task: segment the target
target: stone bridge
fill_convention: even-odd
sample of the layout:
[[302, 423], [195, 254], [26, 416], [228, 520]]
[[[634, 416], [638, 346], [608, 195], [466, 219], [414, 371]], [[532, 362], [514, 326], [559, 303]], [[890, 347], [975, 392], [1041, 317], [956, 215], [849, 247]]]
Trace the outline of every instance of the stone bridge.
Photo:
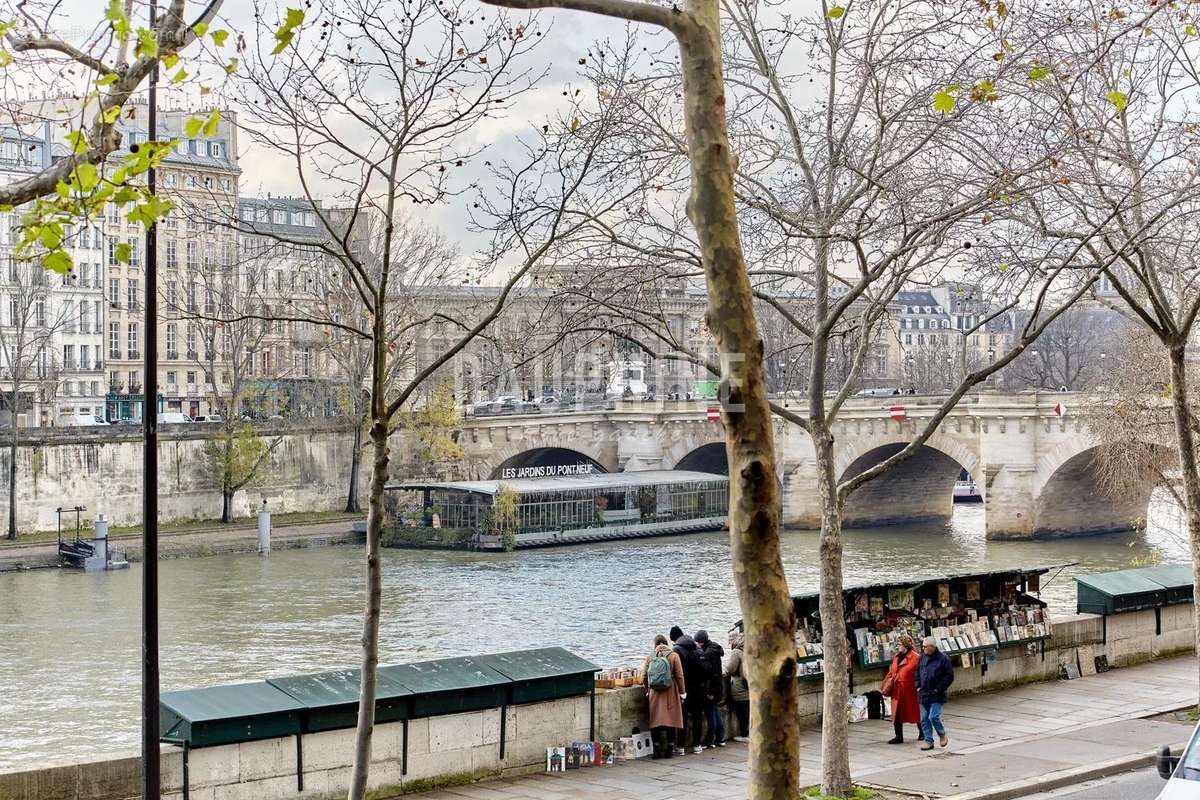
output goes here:
[[[952, 512], [952, 486], [963, 468], [975, 478], [985, 503], [987, 537], [994, 539], [1069, 536], [1125, 530], [1145, 517], [1152, 485], [1132, 497], [1113, 499], [1101, 492], [1095, 479], [1095, 443], [1077, 412], [1088, 398], [1067, 393], [1031, 393], [1012, 395], [981, 393], [964, 399], [916, 455], [858, 490], [848, 501], [844, 519], [847, 527], [947, 520]], [[468, 455], [468, 471], [477, 478], [538, 474], [546, 465], [584, 462], [606, 471], [674, 468], [726, 472], [722, 423], [708, 420], [704, 403], [631, 403], [609, 410], [467, 419], [461, 441]], [[902, 448], [935, 412], [939, 397], [886, 397], [849, 401], [834, 428], [839, 479], [858, 473]], [[819, 513], [814, 452], [808, 436], [796, 426], [776, 420], [776, 440], [780, 450], [786, 524], [818, 528]], [[892, 405], [904, 406], [904, 420], [892, 419]], [[1060, 402], [1067, 408], [1063, 416], [1054, 411]]]

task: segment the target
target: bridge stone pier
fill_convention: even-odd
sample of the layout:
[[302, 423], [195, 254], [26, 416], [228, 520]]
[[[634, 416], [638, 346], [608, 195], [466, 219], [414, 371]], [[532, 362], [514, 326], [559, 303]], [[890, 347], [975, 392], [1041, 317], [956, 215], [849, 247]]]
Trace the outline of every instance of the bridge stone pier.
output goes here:
[[[1132, 496], [1115, 499], [1103, 494], [1095, 478], [1095, 442], [1077, 413], [1089, 400], [1070, 393], [1030, 393], [1011, 395], [980, 393], [964, 399], [914, 456], [857, 490], [848, 501], [844, 518], [846, 528], [947, 520], [951, 514], [953, 484], [963, 468], [974, 477], [985, 502], [987, 536], [995, 540], [1083, 535], [1125, 530], [1146, 516], [1152, 485]], [[707, 419], [704, 403], [631, 403], [608, 410], [466, 419], [460, 441], [468, 455], [466, 470], [474, 478], [501, 478], [573, 461], [597, 470], [687, 469], [726, 472], [722, 424]], [[847, 403], [834, 427], [836, 463], [839, 479], [857, 474], [902, 449], [935, 412], [940, 398], [907, 397], [858, 399]], [[814, 452], [808, 436], [798, 427], [779, 419], [775, 420], [786, 524], [810, 528], [819, 526], [819, 505]], [[904, 406], [904, 420], [892, 419], [892, 405]], [[1067, 407], [1063, 416], [1055, 412], [1056, 403]]]

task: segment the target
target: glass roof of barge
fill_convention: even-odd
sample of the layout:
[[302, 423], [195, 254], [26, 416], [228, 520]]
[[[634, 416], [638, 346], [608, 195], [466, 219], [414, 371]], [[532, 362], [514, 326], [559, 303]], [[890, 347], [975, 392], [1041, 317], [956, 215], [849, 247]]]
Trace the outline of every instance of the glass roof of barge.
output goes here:
[[501, 486], [505, 486], [519, 494], [529, 494], [581, 490], [579, 491], [631, 488], [664, 484], [693, 483], [719, 484], [728, 481], [728, 476], [719, 474], [679, 470], [645, 470], [641, 471], [499, 480], [433, 482], [404, 482], [386, 485], [386, 490], [438, 490], [461, 491], [495, 496]]

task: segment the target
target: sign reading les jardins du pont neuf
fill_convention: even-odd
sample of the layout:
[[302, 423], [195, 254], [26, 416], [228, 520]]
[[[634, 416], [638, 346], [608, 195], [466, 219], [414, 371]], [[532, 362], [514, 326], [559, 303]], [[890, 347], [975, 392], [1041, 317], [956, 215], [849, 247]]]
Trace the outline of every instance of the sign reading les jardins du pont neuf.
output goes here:
[[573, 463], [571, 464], [543, 465], [506, 468], [501, 471], [501, 479], [553, 477], [557, 476], [590, 474], [596, 472], [595, 465], [590, 463]]

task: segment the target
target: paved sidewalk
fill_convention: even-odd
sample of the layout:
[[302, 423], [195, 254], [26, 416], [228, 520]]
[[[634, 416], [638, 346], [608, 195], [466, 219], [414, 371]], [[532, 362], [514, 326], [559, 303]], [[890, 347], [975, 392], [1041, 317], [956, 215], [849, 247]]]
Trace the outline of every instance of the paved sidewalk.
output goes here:
[[[1069, 682], [1046, 682], [954, 700], [943, 711], [951, 746], [931, 753], [919, 752], [913, 725], [906, 728], [906, 745], [887, 746], [893, 730], [890, 721], [871, 721], [851, 725], [851, 765], [856, 782], [896, 790], [918, 797], [951, 797], [1001, 785], [1075, 770], [1113, 759], [1147, 754], [1162, 744], [1181, 744], [1190, 734], [1190, 723], [1147, 718], [1197, 702], [1197, 665], [1194, 657], [1183, 657], [1122, 669]], [[725, 748], [663, 761], [645, 759], [609, 767], [496, 780], [417, 795], [423, 800], [718, 800], [745, 796], [747, 746], [730, 742]], [[819, 729], [812, 728], [802, 733], [802, 779], [807, 783], [819, 783]]]

